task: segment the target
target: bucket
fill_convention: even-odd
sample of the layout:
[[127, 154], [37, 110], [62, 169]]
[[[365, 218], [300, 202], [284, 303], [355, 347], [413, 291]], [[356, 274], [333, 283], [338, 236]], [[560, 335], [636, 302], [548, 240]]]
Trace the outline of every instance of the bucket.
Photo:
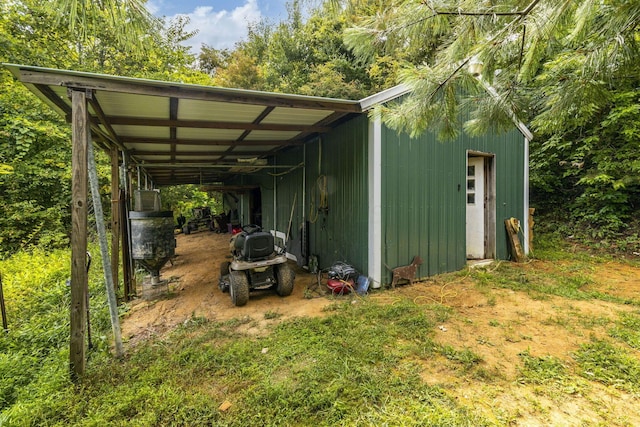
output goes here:
[[368, 277], [366, 276], [361, 275], [357, 277], [357, 282], [356, 291], [358, 295], [366, 295], [368, 290], [370, 281]]

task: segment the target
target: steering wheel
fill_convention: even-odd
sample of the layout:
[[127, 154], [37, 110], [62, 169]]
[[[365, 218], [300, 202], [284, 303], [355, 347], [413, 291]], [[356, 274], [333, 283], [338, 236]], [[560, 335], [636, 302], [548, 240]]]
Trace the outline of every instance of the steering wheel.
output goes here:
[[255, 224], [248, 224], [243, 226], [242, 225], [242, 230], [248, 234], [252, 234], [252, 233], [261, 231], [261, 227]]

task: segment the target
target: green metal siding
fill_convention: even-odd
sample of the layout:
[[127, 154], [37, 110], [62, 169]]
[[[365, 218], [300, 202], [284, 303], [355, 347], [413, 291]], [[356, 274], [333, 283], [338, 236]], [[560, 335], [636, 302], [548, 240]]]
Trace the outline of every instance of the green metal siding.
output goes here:
[[506, 235], [503, 220], [512, 216], [523, 220], [524, 138], [517, 130], [501, 135], [489, 135], [477, 138], [462, 135], [454, 141], [440, 142], [429, 132], [415, 139], [399, 134], [383, 125], [382, 132], [382, 202], [383, 238], [382, 259], [386, 266], [381, 276], [390, 282], [389, 268], [410, 263], [414, 255], [420, 255], [425, 261], [418, 271], [419, 276], [427, 276], [463, 268], [466, 262], [466, 162], [467, 150], [495, 154], [494, 164], [496, 183], [496, 253], [498, 258], [507, 258]]
[[[266, 171], [228, 181], [227, 184], [257, 184], [261, 187], [263, 229], [274, 229], [286, 233], [294, 200], [295, 204], [288, 250], [294, 254], [300, 253], [302, 227], [305, 221], [309, 221], [309, 253], [317, 255], [320, 267], [325, 268], [337, 261], [345, 261], [366, 275], [368, 264], [368, 187], [367, 165], [368, 157], [368, 118], [363, 115], [341, 125], [319, 138], [314, 139], [303, 147], [298, 147], [277, 153], [269, 164], [296, 166], [303, 162], [307, 166], [294, 169], [278, 169]], [[328, 208], [327, 215], [317, 211], [319, 198], [317, 181], [320, 176], [327, 176]], [[315, 211], [310, 213], [311, 198], [315, 198]], [[311, 223], [314, 216], [318, 219]]]
[[[316, 208], [318, 204], [318, 177], [322, 175], [327, 176], [328, 204], [329, 212], [325, 215], [316, 211], [312, 214], [317, 216], [317, 220], [310, 224], [310, 253], [318, 256], [320, 268], [325, 268], [337, 261], [343, 261], [352, 265], [359, 271], [366, 274], [368, 267], [368, 119], [364, 114], [343, 124], [322, 137], [307, 145], [306, 157], [307, 207], [315, 192]], [[306, 218], [311, 219], [311, 211]]]

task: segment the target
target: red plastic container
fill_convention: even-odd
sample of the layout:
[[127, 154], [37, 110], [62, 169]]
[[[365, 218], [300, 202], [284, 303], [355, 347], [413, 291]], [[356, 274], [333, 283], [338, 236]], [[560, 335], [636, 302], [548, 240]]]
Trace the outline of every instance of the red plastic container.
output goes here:
[[350, 279], [346, 281], [334, 279], [327, 279], [327, 285], [334, 295], [341, 295], [350, 293], [353, 288], [354, 290], [354, 280]]

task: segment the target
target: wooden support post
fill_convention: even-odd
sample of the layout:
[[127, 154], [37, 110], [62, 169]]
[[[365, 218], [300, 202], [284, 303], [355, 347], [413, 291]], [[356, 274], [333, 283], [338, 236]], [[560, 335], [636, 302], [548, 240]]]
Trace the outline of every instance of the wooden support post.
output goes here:
[[533, 242], [534, 236], [534, 232], [533, 232], [535, 221], [534, 223], [534, 218], [535, 208], [529, 208], [529, 219], [528, 223], [529, 231], [528, 240], [529, 246], [529, 253], [533, 253], [534, 249]]
[[88, 282], [88, 276], [86, 267], [87, 255], [87, 150], [89, 122], [88, 124], [87, 96], [84, 91], [70, 89], [72, 101], [72, 195], [71, 218], [72, 222], [71, 243], [71, 292], [70, 323], [70, 372], [73, 382], [81, 379], [85, 371], [85, 336], [86, 314], [86, 302]]
[[111, 151], [111, 234], [112, 238], [111, 253], [111, 261], [112, 273], [114, 284], [114, 291], [117, 292], [119, 285], [119, 256], [120, 230], [119, 183], [118, 149], [114, 146]]
[[7, 316], [4, 297], [2, 282], [2, 275], [0, 272], [0, 308], [2, 315], [2, 323], [4, 332], [7, 333], [8, 331], [8, 325]]
[[519, 239], [518, 234], [520, 227], [519, 221], [515, 218], [505, 219], [505, 225], [507, 233], [511, 256], [513, 261], [518, 262], [524, 262], [526, 258], [521, 244]]
[[130, 301], [135, 292], [134, 272], [130, 260], [130, 247], [128, 227], [128, 210], [126, 206], [127, 204], [125, 198], [125, 190], [120, 190], [120, 217], [122, 241], [122, 246], [123, 281], [124, 285], [123, 288], [125, 301]]

